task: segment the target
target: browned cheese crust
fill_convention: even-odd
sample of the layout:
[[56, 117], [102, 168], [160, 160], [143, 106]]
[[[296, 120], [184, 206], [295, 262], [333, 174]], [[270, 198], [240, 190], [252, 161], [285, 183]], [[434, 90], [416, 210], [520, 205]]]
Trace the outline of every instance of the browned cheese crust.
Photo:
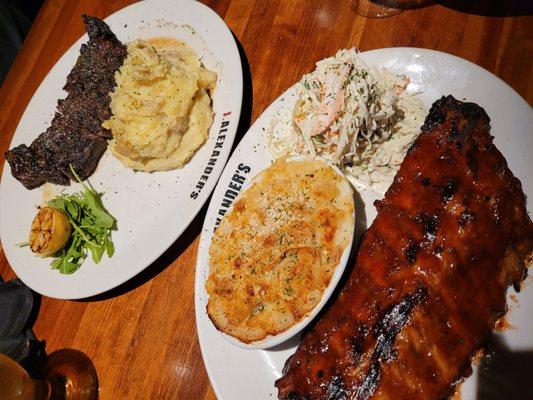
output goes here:
[[319, 302], [325, 289], [329, 283], [344, 251], [353, 235], [354, 217], [353, 192], [347, 180], [322, 161], [308, 159], [295, 161], [283, 158], [278, 160], [255, 179], [251, 187], [241, 194], [231, 210], [225, 217], [214, 235], [210, 249], [210, 275], [206, 284], [209, 300], [207, 308], [209, 317], [218, 328], [246, 343], [252, 342], [285, 331], [306, 316]]
[[455, 384], [470, 373], [471, 357], [483, 346], [496, 322], [506, 311], [506, 291], [509, 285], [519, 282], [525, 277], [527, 260], [532, 250], [533, 226], [525, 207], [526, 201], [520, 182], [509, 170], [505, 159], [493, 144], [489, 131], [489, 119], [482, 108], [472, 103], [462, 103], [449, 96], [435, 102], [422, 129], [422, 133], [409, 151], [384, 199], [376, 203], [378, 215], [363, 239], [356, 262], [345, 286], [332, 306], [304, 337], [294, 356], [288, 360], [283, 376], [276, 382], [280, 399], [358, 399], [428, 400], [446, 398], [453, 394]]

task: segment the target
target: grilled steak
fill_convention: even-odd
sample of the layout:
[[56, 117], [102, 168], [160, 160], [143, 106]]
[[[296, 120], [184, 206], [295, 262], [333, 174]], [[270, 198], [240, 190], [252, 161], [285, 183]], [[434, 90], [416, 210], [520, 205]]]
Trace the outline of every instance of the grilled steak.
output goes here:
[[127, 54], [126, 47], [115, 36], [105, 22], [93, 17], [83, 16], [89, 38], [88, 43], [82, 45], [76, 64], [68, 76], [64, 89], [68, 94], [66, 98], [58, 101], [57, 110], [49, 128], [36, 139], [29, 147], [23, 144], [8, 151], [5, 156], [10, 165], [13, 176], [30, 189], [37, 187], [48, 181], [56, 184], [69, 185], [71, 177], [69, 167], [70, 163], [83, 180], [92, 174], [107, 147], [107, 139], [111, 139], [111, 133], [101, 126], [102, 122], [111, 116], [109, 94], [115, 87], [114, 73], [120, 68]]
[[410, 149], [384, 199], [375, 203], [379, 214], [363, 238], [355, 265], [338, 297], [312, 329], [306, 332], [295, 354], [288, 360], [282, 377], [276, 382], [280, 400], [314, 399], [395, 399], [426, 400], [447, 398], [453, 394], [455, 384], [470, 373], [471, 358], [483, 345], [497, 321], [506, 311], [506, 291], [509, 285], [520, 282], [525, 276], [533, 245], [533, 226], [525, 207], [526, 200], [519, 181], [508, 168], [504, 157], [495, 147], [489, 134], [489, 119], [482, 108], [472, 103], [462, 103], [449, 96], [435, 102], [422, 128], [422, 133]]

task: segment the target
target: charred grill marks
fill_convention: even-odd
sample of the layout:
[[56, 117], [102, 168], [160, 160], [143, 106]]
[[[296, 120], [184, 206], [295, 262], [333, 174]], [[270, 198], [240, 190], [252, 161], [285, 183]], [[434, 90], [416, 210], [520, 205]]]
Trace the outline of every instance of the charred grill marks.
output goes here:
[[438, 216], [434, 214], [433, 215], [421, 214], [421, 221], [423, 225], [423, 234], [426, 239], [431, 242], [435, 240], [439, 222]]
[[374, 335], [376, 339], [376, 346], [372, 358], [380, 363], [389, 361], [395, 357], [393, 347], [396, 337], [405, 324], [407, 323], [414, 307], [423, 302], [427, 297], [427, 289], [421, 286], [412, 293], [405, 295], [402, 300], [395, 304], [382, 314], [380, 319], [374, 327]]
[[326, 385], [327, 389], [326, 390], [328, 394], [328, 400], [348, 400], [348, 393], [344, 387], [342, 379], [339, 375], [335, 375]]
[[442, 203], [446, 203], [450, 201], [453, 197], [457, 189], [457, 184], [455, 180], [451, 178], [441, 189], [441, 201]]
[[523, 279], [533, 246], [533, 226], [525, 206], [525, 196], [518, 181], [507, 167], [505, 159], [494, 146], [489, 131], [489, 119], [482, 108], [472, 103], [461, 103], [449, 95], [434, 103], [418, 138], [410, 149], [384, 199], [375, 203], [378, 215], [361, 242], [356, 262], [339, 296], [304, 336], [300, 345], [286, 366], [283, 376], [276, 382], [280, 399], [332, 400], [332, 394], [337, 398], [395, 400], [432, 400], [448, 398], [453, 392], [453, 386], [470, 373], [470, 359], [484, 343], [498, 318], [505, 309], [505, 295], [507, 287]]
[[427, 289], [421, 286], [414, 291], [414, 292], [403, 297], [403, 299], [388, 309], [381, 317], [374, 327], [374, 335], [376, 339], [375, 347], [371, 357], [372, 363], [369, 371], [364, 379], [363, 383], [358, 387], [354, 398], [357, 400], [367, 400], [374, 392], [379, 383], [381, 372], [381, 365], [390, 361], [396, 357], [396, 353], [394, 349], [394, 345], [396, 337], [408, 321], [415, 306], [423, 302], [427, 297]]
[[411, 239], [411, 240], [405, 252], [405, 256], [408, 263], [413, 265], [416, 259], [416, 256], [419, 250], [419, 243], [416, 242]]
[[93, 17], [83, 16], [89, 38], [88, 43], [82, 44], [76, 64], [68, 76], [64, 89], [68, 94], [66, 98], [58, 101], [57, 109], [51, 124], [45, 132], [38, 136], [30, 146], [23, 144], [8, 151], [5, 156], [10, 165], [13, 176], [31, 190], [47, 182], [68, 186], [71, 178], [68, 165], [72, 164], [83, 180], [92, 174], [107, 147], [107, 139], [111, 139], [111, 133], [101, 126], [102, 122], [111, 116], [109, 94], [115, 86], [114, 74], [121, 66], [126, 56], [127, 49], [115, 36], [103, 21]]

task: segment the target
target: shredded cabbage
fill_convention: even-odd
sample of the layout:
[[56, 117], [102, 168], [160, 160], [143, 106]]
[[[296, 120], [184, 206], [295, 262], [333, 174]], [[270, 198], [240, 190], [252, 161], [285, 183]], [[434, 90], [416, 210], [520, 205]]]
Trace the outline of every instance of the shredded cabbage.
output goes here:
[[410, 80], [405, 76], [397, 76], [386, 70], [367, 65], [360, 57], [357, 49], [340, 50], [335, 56], [317, 62], [315, 71], [302, 77], [296, 88], [296, 101], [290, 116], [283, 121], [274, 119], [269, 134], [269, 149], [275, 157], [288, 154], [305, 154], [318, 155], [330, 160], [341, 169], [355, 186], [364, 187], [377, 186], [374, 188], [384, 190], [391, 182], [408, 149], [418, 135], [420, 126], [427, 111], [416, 94], [409, 94], [406, 90]]

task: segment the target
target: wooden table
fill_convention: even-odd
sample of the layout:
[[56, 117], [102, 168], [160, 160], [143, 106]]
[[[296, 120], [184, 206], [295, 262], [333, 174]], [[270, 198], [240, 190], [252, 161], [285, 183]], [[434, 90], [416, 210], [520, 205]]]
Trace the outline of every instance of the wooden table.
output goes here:
[[[352, 12], [344, 0], [207, 0], [207, 4], [224, 19], [239, 41], [246, 55], [243, 61], [253, 80], [248, 73], [244, 97], [244, 125], [240, 135], [278, 95], [313, 68], [315, 61], [333, 54], [340, 48], [355, 46], [362, 50], [398, 46], [409, 46], [436, 49], [457, 55], [480, 65], [502, 78], [532, 105], [533, 99], [533, 30], [533, 17], [511, 16], [517, 11], [510, 9], [477, 11], [491, 16], [463, 12], [437, 4], [423, 5], [419, 0], [417, 8], [388, 19], [378, 20], [365, 19]], [[137, 277], [118, 289], [89, 301], [65, 301], [43, 298], [34, 329], [38, 338], [46, 340], [47, 352], [66, 347], [77, 348], [87, 353], [94, 362], [99, 375], [102, 399], [215, 399], [203, 365], [195, 329], [193, 293], [194, 272], [199, 233], [205, 212], [205, 208], [181, 238], [155, 263]], [[84, 32], [81, 13], [105, 17], [127, 5], [129, 0], [48, 0], [43, 7], [0, 91], [0, 149], [2, 154], [6, 151], [19, 120], [32, 95], [55, 62]], [[0, 273], [5, 280], [15, 276], [2, 251], [0, 255]]]

